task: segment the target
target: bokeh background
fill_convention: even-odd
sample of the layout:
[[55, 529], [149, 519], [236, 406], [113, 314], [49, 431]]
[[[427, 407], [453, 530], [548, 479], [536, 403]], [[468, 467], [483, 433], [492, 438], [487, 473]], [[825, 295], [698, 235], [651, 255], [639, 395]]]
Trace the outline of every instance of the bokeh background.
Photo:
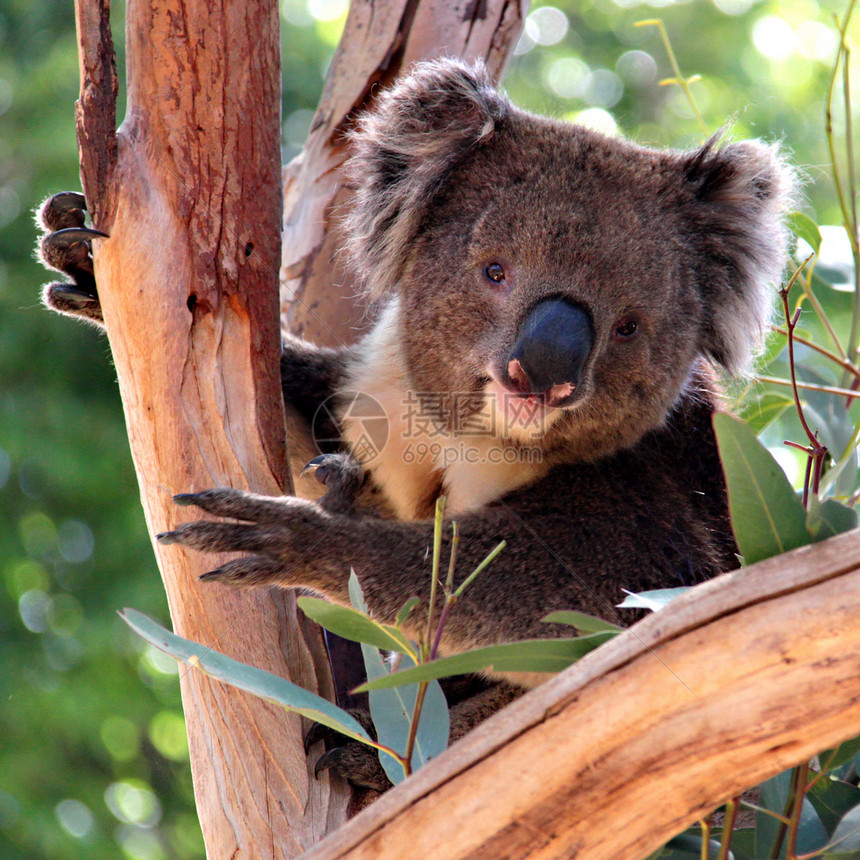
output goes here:
[[[139, 860], [202, 858], [203, 847], [195, 815], [175, 662], [142, 644], [116, 616], [117, 609], [130, 605], [167, 623], [167, 608], [143, 520], [107, 343], [91, 328], [48, 314], [39, 306], [38, 289], [49, 278], [34, 260], [33, 209], [46, 194], [79, 187], [74, 127], [78, 77], [72, 0], [0, 0], [0, 858], [133, 858]], [[535, 4], [504, 83], [516, 102], [537, 111], [586, 122], [653, 145], [690, 146], [702, 141], [702, 131], [681, 89], [657, 85], [673, 73], [656, 28], [634, 26], [643, 19], [663, 18], [684, 74], [703, 76], [691, 88], [709, 130], [727, 126], [730, 136], [783, 140], [807, 178], [805, 210], [822, 225], [839, 220], [826, 166], [823, 100], [836, 45], [832, 14], [845, 12], [845, 3], [813, 0], [557, 0], [552, 4]], [[285, 160], [299, 152], [346, 14], [346, 0], [282, 0], [283, 52], [283, 146]], [[121, 53], [122, 3], [112, 13]], [[860, 76], [855, 74], [853, 92], [860, 93]]]

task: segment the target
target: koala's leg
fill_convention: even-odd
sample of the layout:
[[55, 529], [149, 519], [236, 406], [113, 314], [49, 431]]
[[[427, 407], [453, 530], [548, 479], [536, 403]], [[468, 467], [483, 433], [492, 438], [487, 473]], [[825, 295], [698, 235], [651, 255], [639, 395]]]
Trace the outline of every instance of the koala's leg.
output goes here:
[[39, 242], [39, 255], [44, 265], [70, 276], [73, 280], [48, 284], [43, 289], [43, 300], [47, 306], [58, 312], [92, 322], [99, 327], [103, 327], [103, 319], [93, 269], [91, 242], [94, 237], [108, 238], [106, 234], [85, 226], [86, 203], [83, 195], [75, 192], [62, 192], [49, 198], [43, 203], [38, 216], [39, 224], [45, 232]]
[[[304, 739], [307, 753], [318, 741], [330, 739], [343, 740], [338, 745], [322, 754], [315, 764], [314, 772], [317, 777], [324, 771], [332, 770], [354, 786], [371, 790], [380, 793], [390, 788], [391, 784], [382, 767], [376, 750], [364, 744], [344, 738], [321, 724], [315, 724]], [[459, 679], [443, 679], [442, 684], [449, 702], [450, 731], [449, 742], [454, 743], [490, 716], [520, 696], [525, 689], [503, 682], [495, 683], [472, 696], [451, 705], [445, 682], [455, 682]], [[367, 712], [352, 712], [375, 740], [376, 734]]]

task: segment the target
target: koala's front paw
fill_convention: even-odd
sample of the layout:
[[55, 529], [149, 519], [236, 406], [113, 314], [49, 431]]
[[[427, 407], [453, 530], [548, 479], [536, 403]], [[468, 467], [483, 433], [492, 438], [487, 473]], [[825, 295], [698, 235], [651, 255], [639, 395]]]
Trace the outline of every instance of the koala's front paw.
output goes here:
[[108, 238], [107, 234], [85, 226], [86, 203], [83, 195], [76, 192], [62, 192], [52, 196], [43, 203], [39, 215], [39, 224], [45, 232], [40, 241], [39, 254], [44, 265], [70, 276], [74, 282], [57, 282], [46, 285], [43, 289], [43, 300], [47, 306], [61, 313], [86, 319], [99, 325], [104, 325], [94, 276], [91, 245], [93, 237]]
[[343, 453], [331, 453], [318, 456], [309, 461], [302, 471], [302, 475], [309, 473], [318, 481], [326, 487], [326, 494], [317, 501], [323, 509], [331, 513], [354, 514], [364, 477], [363, 470], [360, 463], [350, 455]]
[[172, 531], [160, 534], [156, 537], [162, 544], [179, 544], [206, 552], [247, 552], [255, 554], [232, 561], [200, 577], [203, 581], [218, 581], [240, 588], [274, 585], [319, 587], [318, 583], [298, 579], [300, 574], [307, 575], [311, 561], [323, 553], [330, 516], [315, 503], [293, 497], [272, 498], [227, 488], [220, 488], [197, 493], [176, 495], [173, 500], [179, 505], [194, 505], [211, 514], [243, 521], [239, 522], [198, 521], [182, 524]]

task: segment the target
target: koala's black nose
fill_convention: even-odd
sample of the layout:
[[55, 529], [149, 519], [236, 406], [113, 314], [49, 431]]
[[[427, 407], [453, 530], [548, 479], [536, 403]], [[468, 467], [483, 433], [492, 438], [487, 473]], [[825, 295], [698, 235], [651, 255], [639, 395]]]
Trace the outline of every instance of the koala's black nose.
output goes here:
[[593, 345], [593, 327], [588, 313], [581, 307], [563, 299], [547, 299], [535, 306], [520, 326], [517, 341], [508, 358], [507, 382], [519, 395], [545, 395], [550, 405], [565, 405], [579, 382], [581, 373]]

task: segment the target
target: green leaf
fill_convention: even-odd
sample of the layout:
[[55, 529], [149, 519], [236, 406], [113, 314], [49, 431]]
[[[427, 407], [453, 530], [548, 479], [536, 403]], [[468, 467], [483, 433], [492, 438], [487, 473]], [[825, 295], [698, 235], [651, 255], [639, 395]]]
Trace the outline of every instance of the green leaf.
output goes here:
[[690, 590], [690, 587], [675, 587], [673, 588], [651, 590], [635, 593], [624, 590], [627, 594], [622, 603], [618, 604], [618, 608], [626, 608], [647, 609], [655, 612], [661, 609], [675, 598]]
[[421, 604], [420, 598], [416, 597], [412, 597], [404, 603], [398, 614], [394, 625], [399, 628], [403, 625], [417, 605]]
[[806, 526], [806, 511], [779, 465], [746, 424], [726, 414], [714, 414], [713, 423], [727, 484], [732, 524], [738, 546], [747, 565], [813, 542]]
[[372, 741], [364, 728], [349, 714], [326, 700], [284, 679], [264, 670], [241, 663], [207, 647], [175, 635], [138, 611], [126, 608], [119, 614], [132, 629], [153, 645], [176, 659], [201, 670], [206, 674], [280, 705], [356, 740], [367, 743]]
[[[826, 830], [831, 833], [835, 831], [840, 821], [847, 812], [860, 804], [860, 788], [838, 780], [825, 777], [818, 780], [807, 795], [815, 808]], [[843, 850], [840, 845], [838, 850]]]
[[612, 631], [621, 632], [624, 628], [590, 615], [575, 611], [560, 610], [550, 613], [541, 619], [545, 623], [559, 623], [575, 627], [581, 633], [591, 633], [605, 631]]
[[788, 220], [789, 227], [791, 231], [798, 239], [803, 239], [818, 255], [822, 243], [822, 239], [820, 231], [816, 223], [808, 216], [798, 211], [789, 213]]
[[614, 631], [605, 631], [575, 638], [526, 640], [474, 649], [463, 653], [438, 659], [414, 668], [392, 673], [356, 688], [356, 692], [391, 687], [403, 684], [486, 670], [501, 672], [558, 672], [616, 635]]
[[807, 526], [808, 530], [816, 542], [824, 540], [857, 527], [857, 511], [833, 499], [820, 500], [811, 493], [809, 511], [807, 517]]
[[[379, 743], [404, 755], [418, 693], [418, 684], [369, 692], [369, 703], [371, 715]], [[438, 682], [434, 681], [429, 684], [424, 698], [411, 761], [413, 772], [447, 747], [449, 734], [449, 714], [446, 700]], [[361, 647], [368, 681], [387, 676], [390, 670], [376, 647], [363, 643]], [[405, 777], [405, 770], [398, 760], [383, 750], [379, 750], [380, 763], [393, 784], [399, 784]], [[358, 611], [366, 611], [366, 604], [357, 576], [351, 571], [349, 583], [350, 600]], [[402, 659], [408, 667], [415, 664], [405, 654]]]
[[752, 398], [745, 404], [740, 416], [753, 430], [756, 435], [760, 434], [767, 426], [777, 419], [790, 407], [794, 405], [793, 400], [778, 393], [769, 391], [756, 398]]
[[[371, 715], [380, 743], [405, 756], [407, 741], [416, 706], [419, 684], [408, 685], [369, 690], [369, 699]], [[446, 698], [437, 680], [431, 680], [428, 684], [421, 710], [411, 762], [413, 772], [447, 748], [450, 728], [450, 721]], [[361, 644], [369, 681], [387, 677], [390, 673], [378, 650], [369, 645]], [[393, 783], [397, 784], [405, 778], [403, 769], [396, 759], [380, 750], [380, 761]], [[416, 665], [404, 654], [401, 665], [409, 669]]]
[[297, 601], [298, 605], [307, 616], [326, 629], [346, 639], [369, 644], [384, 650], [391, 650], [411, 655], [415, 653], [412, 644], [402, 632], [391, 626], [382, 624], [355, 609], [338, 605], [322, 599], [309, 597], [300, 597]]
[[[700, 835], [682, 834], [675, 837], [668, 842], [657, 856], [662, 860], [702, 860], [703, 839]], [[718, 860], [720, 848], [720, 842], [712, 839], [708, 841], [707, 856], [709, 860]]]
[[842, 817], [831, 838], [830, 847], [840, 852], [860, 851], [860, 804], [849, 811]]
[[846, 741], [837, 747], [822, 751], [819, 755], [819, 759], [823, 766], [828, 765], [831, 772], [854, 760], [858, 753], [860, 753], [860, 736]]
[[[812, 853], [819, 850], [827, 843], [828, 835], [813, 805], [808, 797], [804, 797], [797, 834], [797, 854]], [[764, 782], [760, 787], [760, 805], [781, 815], [785, 812], [793, 771], [787, 770]], [[769, 857], [779, 829], [779, 822], [772, 817], [760, 812], [757, 817], [756, 840], [757, 858]], [[783, 849], [780, 857], [785, 857], [785, 839], [783, 839]]]

